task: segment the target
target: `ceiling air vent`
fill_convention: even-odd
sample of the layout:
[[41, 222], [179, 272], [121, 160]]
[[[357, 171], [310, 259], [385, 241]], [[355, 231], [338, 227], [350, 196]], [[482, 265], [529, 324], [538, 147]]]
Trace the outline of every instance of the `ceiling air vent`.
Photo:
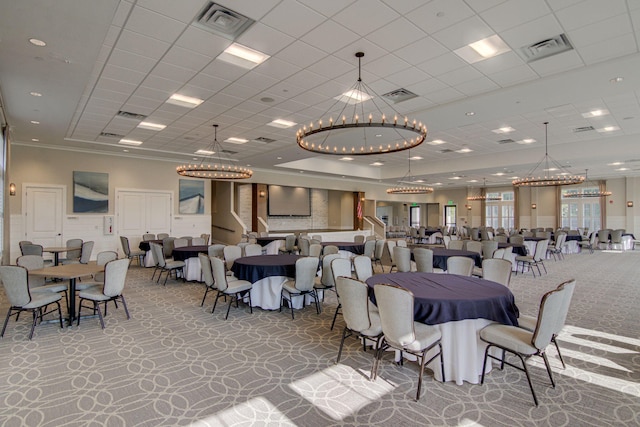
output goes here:
[[404, 88], [400, 88], [387, 93], [382, 95], [382, 97], [394, 103], [398, 103], [410, 99], [417, 97], [418, 96], [414, 93]]
[[573, 47], [564, 33], [551, 38], [540, 41], [528, 46], [522, 47], [520, 51], [527, 61], [530, 62], [555, 55], [573, 49]]
[[582, 127], [574, 128], [573, 131], [574, 133], [578, 133], [591, 131], [595, 130], [593, 126], [586, 126]]
[[102, 132], [101, 131], [100, 136], [104, 137], [113, 138], [120, 138], [120, 139], [125, 137], [124, 135], [113, 133], [106, 132]]
[[443, 150], [439, 150], [439, 152], [444, 154], [446, 153], [450, 153], [454, 151], [455, 150], [449, 149], [441, 149]]
[[220, 151], [222, 152], [221, 153], [228, 155], [234, 155], [239, 153], [234, 151], [224, 149]]
[[147, 116], [145, 115], [120, 110], [119, 112], [118, 110], [117, 116], [118, 116], [131, 119], [139, 120], [143, 120], [147, 118]]
[[496, 141], [498, 142], [496, 143], [500, 144], [506, 144], [512, 143], [516, 142], [512, 139], [504, 139]]
[[266, 144], [268, 144], [276, 141], [277, 140], [265, 137], [259, 137], [252, 140], [255, 142]]
[[231, 40], [234, 40], [256, 21], [218, 4], [212, 2], [208, 2], [197, 16], [194, 25], [211, 32]]

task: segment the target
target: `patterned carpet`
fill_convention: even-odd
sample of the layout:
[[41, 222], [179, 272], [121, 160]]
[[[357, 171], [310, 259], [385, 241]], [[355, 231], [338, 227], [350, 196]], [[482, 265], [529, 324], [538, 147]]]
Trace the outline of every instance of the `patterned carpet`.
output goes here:
[[[349, 338], [340, 364], [334, 364], [343, 324], [340, 319], [332, 332], [329, 328], [336, 303], [335, 295], [331, 292], [319, 317], [312, 306], [297, 312], [293, 322], [288, 312], [255, 310], [251, 316], [246, 306], [232, 307], [227, 322], [221, 307], [211, 316], [212, 297], [200, 308], [204, 285], [171, 281], [164, 287], [149, 281], [152, 271], [132, 266], [125, 291], [132, 317], [127, 321], [122, 309], [109, 311], [104, 332], [96, 319], [85, 319], [79, 325], [61, 330], [54, 324], [37, 326], [33, 341], [27, 341], [29, 316], [10, 322], [4, 338], [0, 342], [0, 426], [170, 426], [285, 425], [308, 426], [393, 424], [407, 426], [581, 426], [640, 425], [640, 297], [640, 251], [621, 253], [600, 252], [567, 256], [564, 261], [546, 263], [549, 273], [540, 278], [518, 275], [512, 279], [512, 288], [521, 313], [535, 314], [541, 295], [566, 279], [576, 277], [578, 281], [565, 331], [559, 339], [568, 368], [563, 371], [554, 349], [548, 350], [558, 386], [551, 388], [541, 360], [529, 360], [540, 407], [535, 408], [524, 375], [514, 369], [492, 370], [483, 385], [436, 383], [428, 370], [425, 375], [424, 391], [420, 402], [414, 400], [418, 369], [413, 362], [398, 367], [386, 356], [375, 383], [368, 380], [373, 352], [365, 352], [355, 339]], [[6, 297], [0, 293], [0, 317], [7, 311]]]

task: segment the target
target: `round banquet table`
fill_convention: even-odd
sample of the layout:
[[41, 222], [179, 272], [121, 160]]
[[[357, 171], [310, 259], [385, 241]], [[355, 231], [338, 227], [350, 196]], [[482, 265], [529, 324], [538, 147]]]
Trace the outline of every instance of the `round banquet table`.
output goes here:
[[[251, 302], [252, 306], [268, 310], [278, 310], [280, 307], [282, 286], [287, 279], [291, 278], [295, 278], [296, 271], [295, 267], [296, 261], [302, 256], [289, 254], [283, 254], [279, 255], [263, 255], [244, 257], [236, 259], [233, 264], [231, 270], [238, 279], [246, 280], [254, 284], [251, 290]], [[302, 308], [303, 298], [294, 298], [294, 308]], [[305, 296], [304, 303], [307, 304], [311, 301]]]
[[144, 259], [144, 267], [155, 267], [157, 263], [153, 254], [150, 247], [150, 243], [156, 243], [162, 246], [163, 244], [163, 240], [153, 239], [155, 240], [141, 241], [139, 244], [139, 249], [146, 252]]
[[272, 242], [277, 241], [283, 241], [285, 240], [285, 236], [268, 236], [266, 237], [260, 237], [256, 238], [257, 243], [264, 247], [265, 246]]
[[201, 281], [202, 272], [200, 262], [198, 255], [200, 253], [208, 254], [208, 245], [197, 245], [195, 246], [187, 246], [176, 248], [175, 247], [172, 253], [173, 259], [177, 261], [184, 261], [185, 263], [184, 272], [185, 280], [190, 281]]
[[476, 266], [481, 267], [482, 265], [482, 259], [480, 255], [476, 252], [471, 251], [448, 249], [436, 247], [432, 248], [433, 252], [433, 268], [439, 268], [443, 270], [447, 270], [447, 259], [452, 256], [463, 256], [473, 258]]
[[284, 245], [285, 240], [285, 236], [271, 236], [267, 237], [260, 237], [256, 239], [257, 243], [263, 247], [263, 252], [268, 255], [278, 255], [280, 246]]
[[498, 244], [498, 248], [505, 248], [511, 246], [513, 249], [512, 253], [516, 255], [522, 256], [526, 256], [527, 254], [527, 250], [526, 245], [522, 244], [512, 243], [499, 242]]
[[[518, 311], [513, 295], [508, 288], [497, 283], [478, 278], [444, 274], [424, 273], [392, 273], [372, 275], [366, 282], [371, 289], [377, 284], [388, 283], [400, 286], [413, 292], [414, 296], [414, 320], [431, 325], [441, 330], [445, 376], [447, 380], [461, 384], [465, 381], [476, 385], [482, 372], [482, 365], [486, 344], [479, 339], [479, 330], [494, 321], [508, 325], [517, 325]], [[429, 366], [432, 370], [436, 379], [442, 380], [437, 358]], [[485, 372], [491, 371], [491, 360], [485, 367]], [[376, 302], [372, 293], [372, 301]], [[399, 351], [395, 356], [399, 359]]]
[[364, 243], [346, 242], [321, 242], [322, 246], [324, 247], [328, 245], [332, 245], [337, 246], [340, 251], [349, 252], [346, 254], [342, 254], [350, 257], [356, 255], [360, 255], [364, 254]]

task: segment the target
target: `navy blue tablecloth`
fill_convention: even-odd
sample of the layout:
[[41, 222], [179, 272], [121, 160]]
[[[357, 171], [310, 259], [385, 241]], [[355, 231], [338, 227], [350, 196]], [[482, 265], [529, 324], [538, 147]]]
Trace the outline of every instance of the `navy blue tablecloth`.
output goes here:
[[238, 279], [245, 280], [254, 283], [261, 279], [271, 276], [282, 276], [294, 278], [296, 270], [295, 263], [302, 256], [287, 254], [280, 255], [263, 255], [244, 257], [236, 259], [233, 264], [231, 270]]
[[142, 241], [139, 243], [139, 249], [145, 251], [149, 251], [150, 249], [150, 243], [156, 243], [162, 246], [163, 242], [163, 240], [156, 240], [158, 239], [154, 240]]
[[271, 236], [269, 237], [260, 237], [256, 238], [257, 244], [259, 244], [263, 247], [274, 241], [280, 240], [284, 242], [285, 238], [284, 236], [275, 237], [277, 236]]
[[481, 267], [482, 265], [482, 260], [481, 256], [477, 252], [460, 250], [448, 249], [436, 247], [433, 247], [433, 268], [439, 268], [443, 270], [447, 270], [447, 259], [452, 256], [463, 256], [473, 258], [476, 266]]
[[353, 242], [321, 242], [322, 246], [332, 245], [337, 246], [339, 250], [342, 250], [352, 252], [353, 254], [360, 255], [364, 254], [364, 244], [357, 243]]
[[[423, 273], [392, 273], [388, 274], [376, 274], [365, 281], [371, 289], [377, 284], [385, 283], [394, 284], [411, 291], [414, 295], [414, 320], [423, 323], [431, 325], [467, 319], [487, 319], [507, 325], [517, 326], [519, 311], [516, 305], [514, 296], [508, 288], [498, 283], [478, 278], [445, 274]], [[375, 304], [375, 295], [371, 291], [371, 299]]]
[[203, 253], [207, 254], [209, 245], [198, 245], [196, 246], [187, 246], [175, 248], [172, 253], [173, 259], [179, 261], [184, 261], [190, 258], [197, 258], [199, 253]]
[[513, 247], [513, 253], [520, 256], [526, 256], [527, 254], [527, 250], [525, 245], [523, 244], [509, 243], [499, 242], [498, 244], [498, 248], [505, 248], [509, 246]]

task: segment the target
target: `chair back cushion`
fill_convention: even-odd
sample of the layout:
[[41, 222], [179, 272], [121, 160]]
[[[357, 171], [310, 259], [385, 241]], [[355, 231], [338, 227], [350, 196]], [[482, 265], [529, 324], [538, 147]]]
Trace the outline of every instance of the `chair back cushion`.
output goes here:
[[417, 271], [422, 272], [433, 273], [433, 250], [425, 248], [415, 248], [414, 251], [414, 256], [416, 264]]
[[242, 247], [235, 245], [228, 245], [223, 248], [224, 258], [228, 269], [232, 268], [235, 259], [242, 257]]
[[94, 246], [94, 242], [92, 241], [87, 241], [82, 244], [82, 247], [80, 259], [80, 263], [85, 264], [87, 264], [90, 260], [92, 252]]
[[493, 281], [501, 284], [505, 286], [509, 286], [512, 268], [512, 264], [510, 261], [499, 258], [489, 258], [482, 261], [482, 275], [483, 279]]
[[336, 280], [336, 290], [339, 296], [343, 316], [347, 327], [353, 331], [363, 331], [371, 327], [371, 323], [368, 310], [368, 286], [364, 283], [354, 279], [346, 277], [338, 277]]
[[372, 262], [371, 258], [365, 255], [361, 255], [353, 258], [353, 262], [356, 275], [359, 281], [364, 281], [373, 275], [373, 271]]
[[125, 285], [126, 277], [131, 259], [126, 258], [121, 259], [108, 262], [105, 266], [105, 273], [104, 277], [105, 281], [104, 283], [103, 292], [106, 296], [113, 297], [121, 295]]
[[178, 238], [173, 241], [174, 248], [176, 248], [188, 246], [188, 240], [183, 238]]
[[337, 254], [339, 253], [339, 249], [337, 246], [333, 245], [325, 245], [323, 249], [323, 254], [324, 256], [328, 255]]
[[31, 300], [28, 285], [28, 272], [26, 268], [19, 266], [0, 266], [0, 280], [2, 281], [5, 291], [7, 297], [11, 306], [20, 307], [28, 304]]
[[411, 253], [410, 249], [406, 247], [397, 246], [393, 248], [394, 254], [393, 258], [395, 262], [398, 272], [411, 272]]
[[309, 248], [309, 256], [312, 257], [319, 258], [322, 252], [322, 245], [318, 243], [319, 244], [311, 244]]
[[159, 267], [165, 267], [166, 263], [165, 258], [164, 259], [163, 247], [156, 243], [150, 243], [150, 247], [157, 265]]
[[225, 245], [221, 244], [214, 244], [208, 248], [208, 255], [210, 256], [214, 256], [220, 258], [224, 258], [224, 249]]
[[394, 285], [386, 284], [377, 284], [374, 288], [375, 297], [381, 320], [382, 328], [385, 338], [392, 346], [399, 347], [404, 347], [415, 341], [414, 320], [414, 298], [411, 292], [403, 288]]
[[296, 289], [302, 292], [310, 291], [314, 286], [314, 281], [318, 267], [318, 259], [314, 257], [305, 257], [297, 259], [296, 263], [296, 270], [295, 285]]
[[258, 244], [249, 244], [244, 247], [245, 255], [246, 256], [253, 256], [262, 255], [262, 246]]
[[473, 269], [474, 265], [474, 261], [472, 258], [461, 256], [452, 256], [447, 259], [447, 274], [454, 274], [466, 276], [471, 276]]
[[563, 306], [566, 289], [560, 288], [546, 293], [541, 300], [536, 328], [533, 333], [531, 341], [532, 345], [538, 349], [544, 349], [550, 343], [561, 317], [561, 310]]
[[321, 283], [326, 287], [334, 287], [335, 285], [334, 277], [332, 272], [331, 265], [332, 261], [340, 258], [340, 254], [331, 254], [325, 255], [322, 259], [322, 272]]
[[338, 254], [338, 257], [333, 259], [330, 263], [330, 271], [333, 283], [335, 284], [338, 277], [352, 277], [351, 272], [351, 268], [352, 264], [350, 259], [341, 258]]
[[493, 254], [498, 248], [498, 241], [488, 240], [487, 241], [483, 241], [481, 244], [481, 254], [483, 258], [484, 259], [493, 258]]
[[43, 248], [41, 245], [33, 244], [24, 244], [22, 247], [22, 254], [25, 255], [37, 255], [42, 256], [43, 254]]
[[215, 287], [222, 292], [226, 291], [228, 286], [226, 278], [226, 274], [224, 262], [220, 259], [215, 257], [210, 257], [210, 263], [212, 268], [213, 278], [215, 283]]
[[199, 252], [198, 257], [200, 262], [203, 280], [206, 286], [210, 287], [214, 285], [214, 280], [212, 271], [212, 267], [210, 259], [208, 255]]
[[82, 249], [83, 241], [82, 239], [69, 239], [66, 243], [67, 248], [68, 247], [75, 247], [79, 249], [70, 250], [66, 252], [66, 258], [67, 260], [78, 259], [80, 258]]
[[99, 265], [106, 265], [107, 262], [112, 261], [118, 259], [118, 254], [114, 251], [104, 251], [98, 253], [96, 259], [96, 264]]

